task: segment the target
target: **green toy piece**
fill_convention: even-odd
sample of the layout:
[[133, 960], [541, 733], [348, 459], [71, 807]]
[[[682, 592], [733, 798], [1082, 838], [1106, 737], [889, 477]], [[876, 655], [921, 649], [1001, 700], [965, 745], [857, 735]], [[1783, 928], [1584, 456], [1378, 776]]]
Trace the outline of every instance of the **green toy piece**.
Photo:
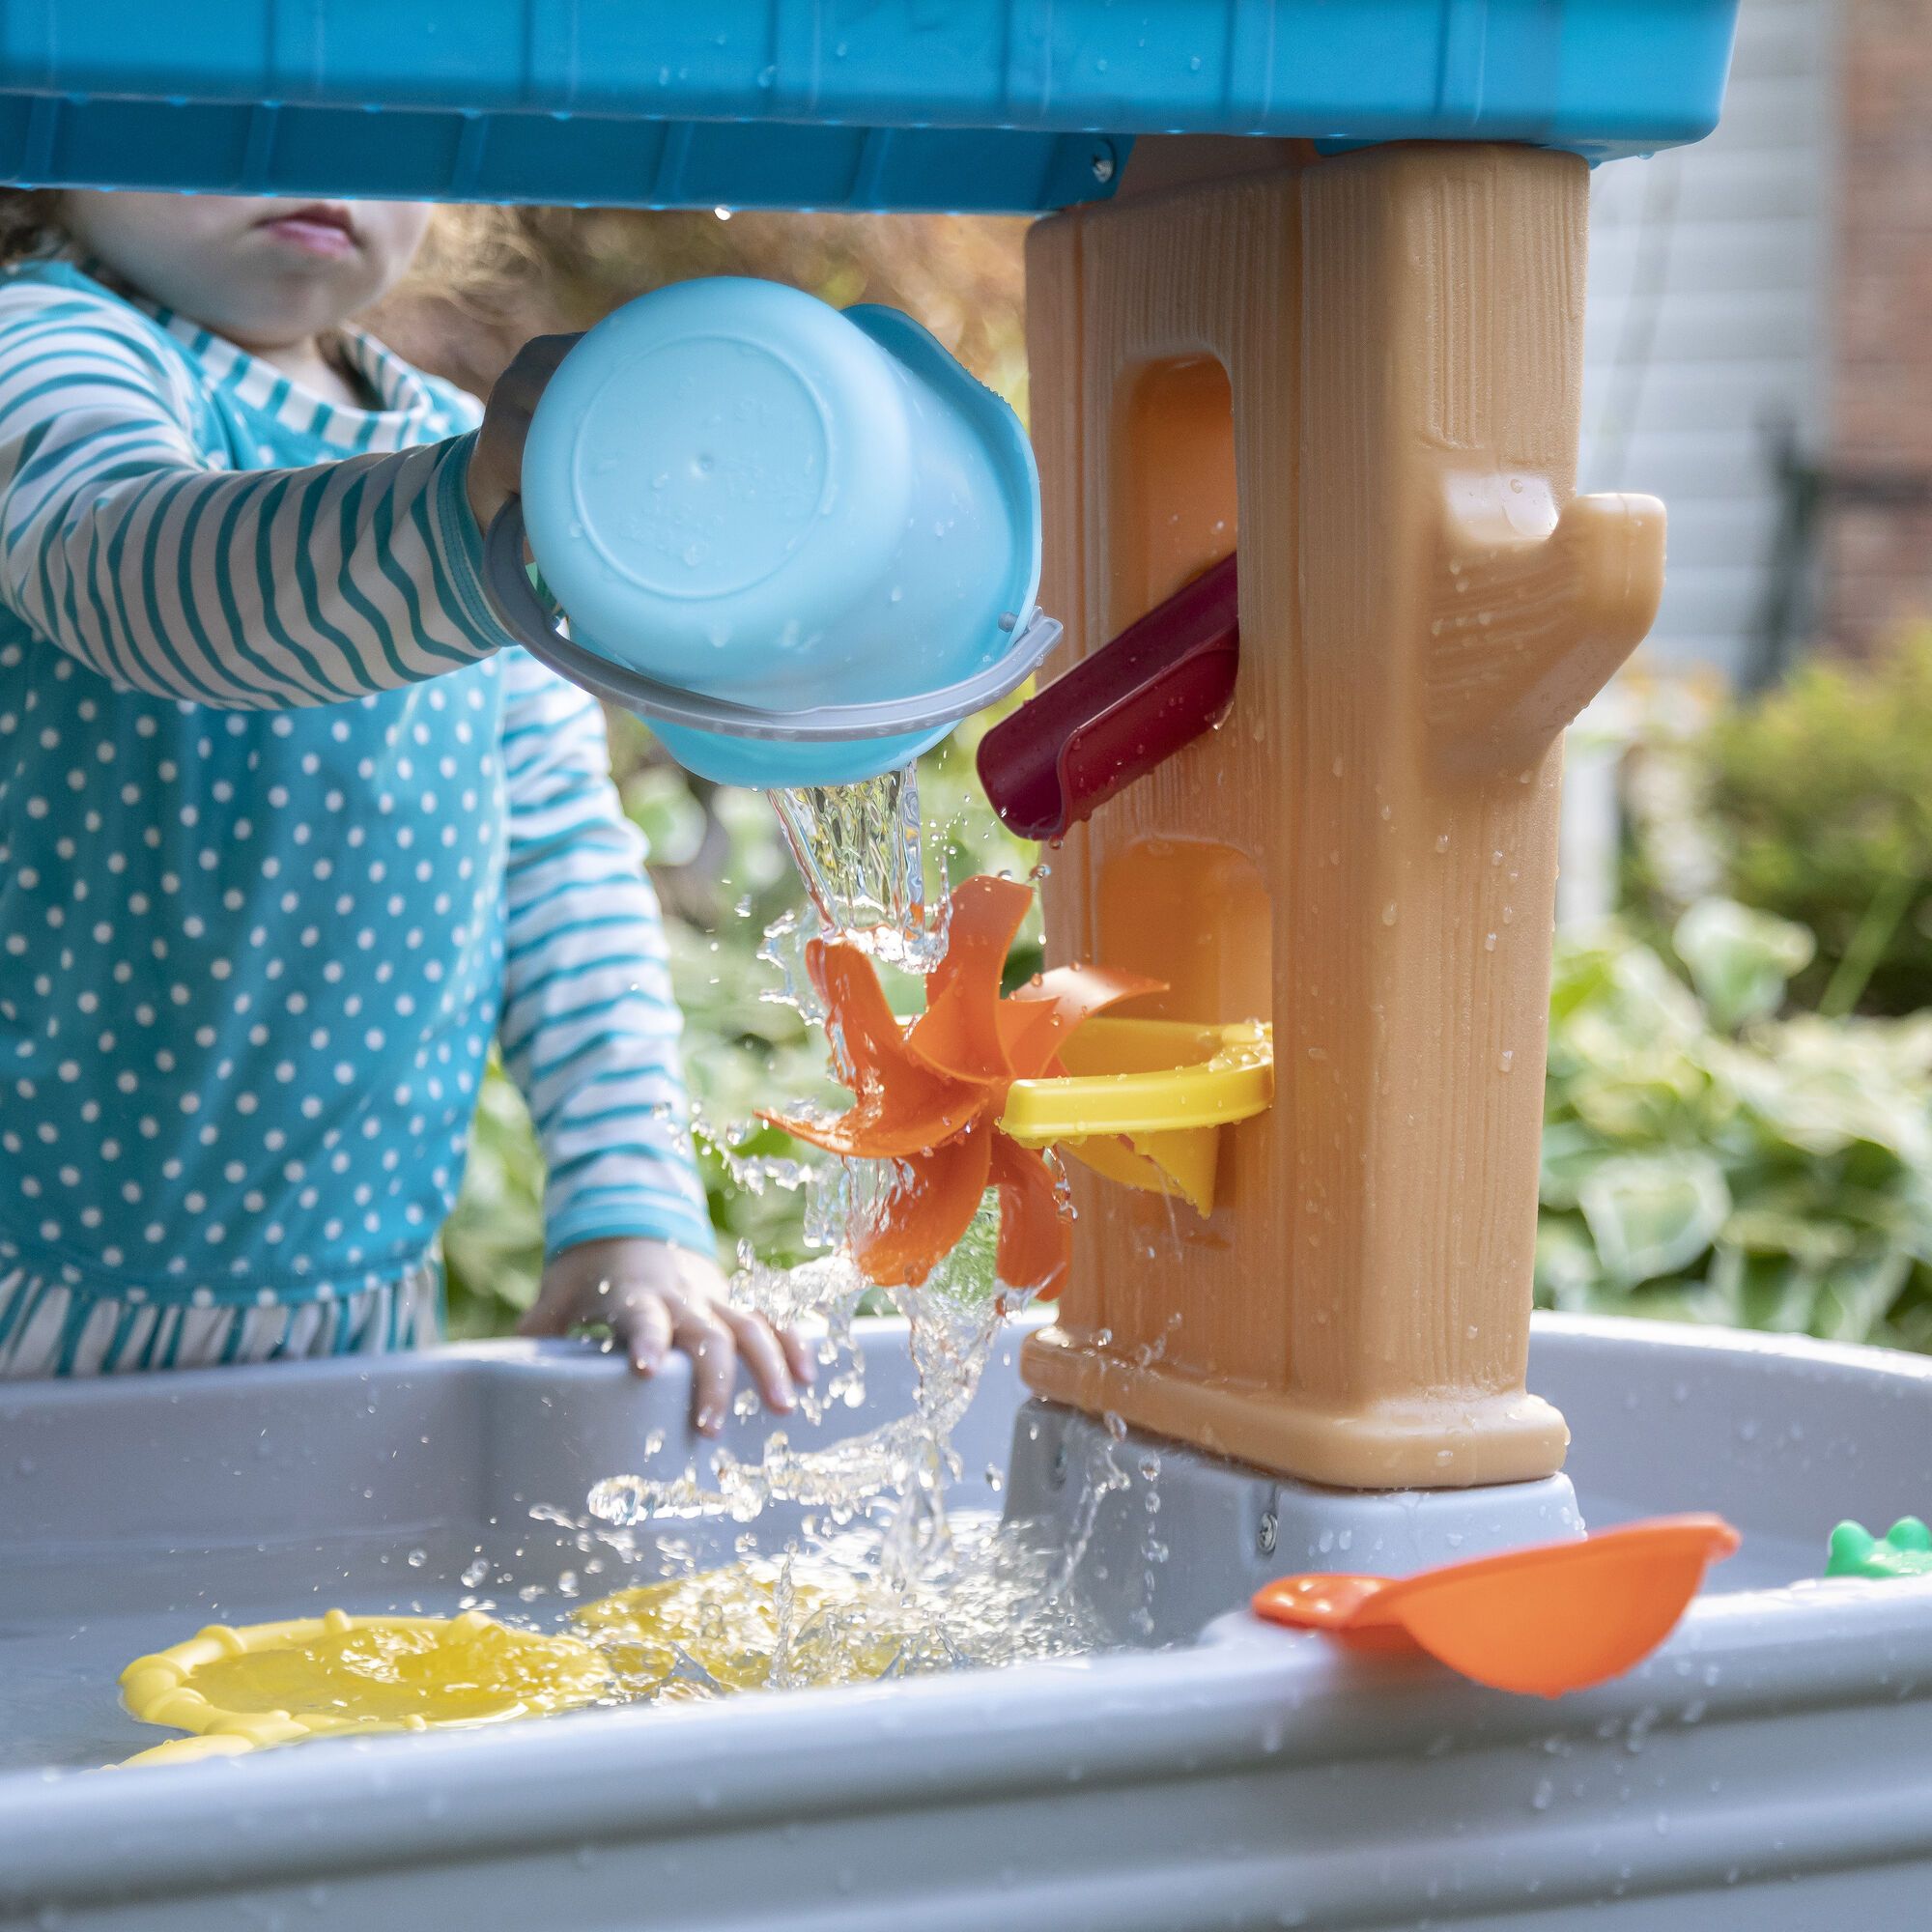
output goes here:
[[1900, 1519], [1884, 1539], [1876, 1539], [1856, 1520], [1841, 1521], [1831, 1534], [1827, 1577], [1854, 1577], [1876, 1579], [1914, 1577], [1932, 1575], [1932, 1529], [1916, 1516]]

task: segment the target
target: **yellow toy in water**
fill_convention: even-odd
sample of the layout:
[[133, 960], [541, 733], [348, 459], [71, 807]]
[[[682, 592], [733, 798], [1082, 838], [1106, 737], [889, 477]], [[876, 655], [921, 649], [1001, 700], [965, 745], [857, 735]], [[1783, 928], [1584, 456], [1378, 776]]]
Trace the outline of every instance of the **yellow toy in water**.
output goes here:
[[869, 1681], [882, 1675], [906, 1647], [905, 1628], [872, 1616], [849, 1581], [794, 1568], [788, 1596], [780, 1590], [784, 1569], [772, 1561], [751, 1559], [725, 1568], [624, 1590], [579, 1609], [571, 1619], [579, 1634], [551, 1635], [511, 1629], [475, 1610], [447, 1618], [327, 1612], [323, 1617], [243, 1627], [211, 1626], [187, 1641], [131, 1662], [121, 1675], [124, 1703], [135, 1719], [191, 1732], [134, 1755], [126, 1764], [151, 1764], [226, 1755], [327, 1736], [466, 1727], [558, 1713], [599, 1703], [684, 1701], [766, 1687], [781, 1647], [792, 1662], [789, 1682], [818, 1685]]
[[355, 1616], [334, 1608], [322, 1617], [245, 1627], [211, 1626], [182, 1644], [130, 1662], [120, 1678], [126, 1708], [139, 1721], [178, 1727], [194, 1734], [138, 1753], [129, 1764], [226, 1755], [317, 1737], [478, 1725], [579, 1708], [621, 1694], [616, 1677], [599, 1651], [581, 1639], [512, 1630], [474, 1610], [453, 1617]]

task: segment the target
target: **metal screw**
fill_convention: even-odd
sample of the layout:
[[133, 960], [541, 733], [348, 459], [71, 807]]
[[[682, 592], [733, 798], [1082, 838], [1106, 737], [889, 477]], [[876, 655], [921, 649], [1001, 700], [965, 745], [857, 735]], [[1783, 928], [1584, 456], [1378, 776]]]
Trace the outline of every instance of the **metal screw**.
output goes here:
[[1092, 172], [1096, 183], [1104, 186], [1113, 180], [1117, 165], [1115, 155], [1111, 147], [1101, 143], [1094, 149], [1092, 158]]
[[1260, 1520], [1257, 1542], [1260, 1553], [1264, 1556], [1273, 1554], [1276, 1547], [1278, 1532], [1278, 1521], [1276, 1514], [1271, 1510], [1264, 1513]]

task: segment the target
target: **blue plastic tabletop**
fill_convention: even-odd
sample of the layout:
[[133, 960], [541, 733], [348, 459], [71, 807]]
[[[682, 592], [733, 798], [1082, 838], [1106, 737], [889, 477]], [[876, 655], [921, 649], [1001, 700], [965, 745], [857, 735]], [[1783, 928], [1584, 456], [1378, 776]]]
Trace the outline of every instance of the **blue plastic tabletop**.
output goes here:
[[1178, 131], [1306, 137], [1339, 145], [1414, 138], [1502, 140], [1572, 149], [1597, 160], [1698, 139], [1716, 125], [1739, 0], [7, 0], [0, 7], [0, 181], [27, 184], [625, 205], [1032, 211], [1107, 195], [1136, 134]]

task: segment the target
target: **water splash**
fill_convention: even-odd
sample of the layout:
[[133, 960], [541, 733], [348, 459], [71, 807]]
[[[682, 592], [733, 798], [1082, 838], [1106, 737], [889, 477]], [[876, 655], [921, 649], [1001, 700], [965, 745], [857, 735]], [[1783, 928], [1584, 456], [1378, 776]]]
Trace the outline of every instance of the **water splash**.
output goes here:
[[774, 789], [769, 793], [810, 901], [826, 930], [859, 938], [881, 961], [918, 972], [928, 971], [945, 952], [944, 925], [927, 918], [920, 802], [916, 768], [908, 766], [856, 784]]
[[[975, 1396], [1003, 1325], [1028, 1299], [997, 1279], [998, 1199], [988, 1194], [960, 1243], [922, 1285], [886, 1291], [907, 1326], [916, 1378], [913, 1410], [823, 1447], [798, 1448], [784, 1429], [770, 1433], [755, 1462], [717, 1450], [710, 1469], [663, 1478], [613, 1474], [590, 1492], [589, 1513], [609, 1537], [650, 1523], [662, 1558], [665, 1525], [683, 1520], [754, 1523], [776, 1503], [807, 1510], [802, 1540], [778, 1552], [742, 1538], [738, 1564], [631, 1594], [650, 1623], [648, 1653], [660, 1669], [668, 1643], [676, 1660], [662, 1680], [679, 1697], [765, 1684], [775, 1688], [1081, 1653], [1104, 1640], [1073, 1582], [1103, 1499], [1128, 1483], [1109, 1438], [1082, 1475], [1081, 1505], [1051, 1538], [982, 1513], [948, 1514], [947, 1486], [960, 1471], [950, 1438]], [[883, 964], [924, 973], [945, 953], [944, 917], [927, 918], [918, 784], [910, 768], [859, 785], [781, 790], [771, 794], [811, 903], [768, 927], [761, 952], [780, 980], [764, 997], [796, 1008], [810, 1024], [828, 1021], [804, 965], [806, 942], [825, 930], [852, 938]], [[851, 1256], [851, 1237], [905, 1179], [894, 1163], [742, 1156], [715, 1139], [734, 1179], [748, 1187], [804, 1189], [810, 1261], [779, 1269], [745, 1252], [729, 1288], [734, 1305], [787, 1327], [823, 1325], [820, 1359], [835, 1370], [801, 1404], [810, 1421], [863, 1396], [863, 1364], [853, 1342], [853, 1321], [871, 1290]], [[726, 1634], [731, 1668], [716, 1667]]]
[[1086, 1653], [1101, 1636], [1076, 1600], [1060, 1587], [1055, 1558], [982, 1512], [958, 1520], [945, 1558], [909, 1578], [892, 1576], [881, 1563], [878, 1539], [862, 1529], [808, 1539], [808, 1547], [774, 1557], [753, 1554], [726, 1569], [697, 1571], [620, 1593], [585, 1607], [574, 1620], [575, 1631], [599, 1648], [616, 1679], [622, 1701], [691, 1701], [750, 1690], [825, 1687]]
[[[952, 1464], [950, 1435], [971, 1403], [1004, 1321], [1025, 1298], [1001, 1291], [993, 1278], [998, 1211], [989, 1198], [959, 1246], [921, 1288], [890, 1291], [894, 1305], [906, 1317], [917, 1382], [913, 1410], [824, 1448], [797, 1449], [784, 1430], [771, 1431], [755, 1463], [717, 1450], [709, 1482], [693, 1469], [668, 1480], [623, 1474], [601, 1481], [589, 1493], [590, 1514], [604, 1523], [626, 1528], [650, 1519], [722, 1517], [750, 1523], [772, 1503], [786, 1502], [855, 1516], [877, 1499], [891, 1497], [897, 1505], [884, 1540], [901, 1554], [896, 1568], [909, 1577], [917, 1550], [944, 1548], [944, 1484]], [[869, 1286], [843, 1249], [784, 1270], [754, 1264], [740, 1268], [731, 1282], [732, 1303], [785, 1327], [822, 1321], [829, 1338], [819, 1352], [837, 1360], [850, 1346], [852, 1321]], [[833, 1383], [815, 1403], [852, 1399]]]

